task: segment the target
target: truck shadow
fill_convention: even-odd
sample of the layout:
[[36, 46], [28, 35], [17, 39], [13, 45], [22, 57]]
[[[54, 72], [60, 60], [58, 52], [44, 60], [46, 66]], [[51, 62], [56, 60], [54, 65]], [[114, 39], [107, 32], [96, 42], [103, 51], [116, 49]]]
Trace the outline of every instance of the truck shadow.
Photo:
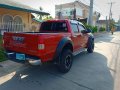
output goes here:
[[41, 66], [28, 66], [30, 67], [22, 71], [16, 72], [16, 73], [12, 78], [0, 85], [0, 90], [38, 90], [38, 89], [41, 90], [113, 90], [113, 79], [107, 66], [107, 58], [103, 55], [100, 54], [96, 52], [89, 54], [85, 52], [82, 53], [74, 57], [74, 60], [73, 65], [71, 69], [68, 73], [64, 74], [62, 74], [56, 69], [55, 65], [51, 64], [45, 64]]

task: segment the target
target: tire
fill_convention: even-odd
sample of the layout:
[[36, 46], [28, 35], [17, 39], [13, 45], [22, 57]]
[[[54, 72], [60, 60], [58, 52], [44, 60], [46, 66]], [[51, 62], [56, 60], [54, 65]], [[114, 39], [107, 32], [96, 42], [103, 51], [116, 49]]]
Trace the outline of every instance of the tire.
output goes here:
[[88, 45], [87, 49], [88, 53], [93, 53], [94, 49], [94, 40], [91, 38], [90, 37], [88, 41]]
[[73, 55], [71, 50], [67, 49], [68, 50], [63, 50], [63, 52], [62, 52], [60, 57], [59, 58], [58, 70], [63, 73], [67, 73], [71, 68], [73, 60]]

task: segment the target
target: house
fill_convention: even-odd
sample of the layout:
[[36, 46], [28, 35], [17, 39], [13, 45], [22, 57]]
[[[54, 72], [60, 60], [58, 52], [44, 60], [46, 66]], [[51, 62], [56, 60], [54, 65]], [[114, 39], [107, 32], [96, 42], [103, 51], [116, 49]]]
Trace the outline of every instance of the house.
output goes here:
[[97, 26], [106, 28], [106, 24], [109, 22], [105, 20], [98, 20], [97, 22]]
[[[41, 24], [41, 23], [44, 21], [36, 18], [32, 18], [32, 31], [37, 32], [39, 31]], [[39, 25], [38, 26], [38, 24], [39, 24]]]
[[14, 32], [24, 32], [33, 31], [32, 27], [33, 29], [33, 26], [31, 26], [36, 24], [37, 27], [39, 24], [40, 23], [35, 21], [35, 24], [33, 24], [34, 22], [33, 18], [34, 18], [32, 14], [30, 13], [34, 13], [44, 15], [48, 15], [50, 14], [45, 12], [39, 11], [30, 7], [26, 5], [21, 4], [17, 2], [14, 2], [10, 0], [0, 0], [0, 31], [1, 33], [5, 31]]
[[120, 31], [120, 17], [118, 21], [115, 25], [116, 27], [117, 32], [118, 31]]
[[[55, 18], [58, 19], [86, 19], [84, 20], [88, 19], [89, 13], [89, 6], [79, 1], [76, 1], [68, 3], [57, 5], [55, 5]], [[95, 11], [93, 17], [93, 24], [95, 27], [96, 23], [96, 22], [100, 13]]]
[[77, 20], [79, 18], [83, 18], [81, 19], [89, 17], [88, 16], [89, 6], [86, 5], [80, 2], [74, 1], [76, 2], [64, 3], [66, 4], [55, 5], [55, 14], [56, 12], [55, 18], [60, 18], [59, 15], [60, 11], [62, 14], [62, 18], [70, 19], [74, 19], [74, 8], [76, 11], [75, 12]]
[[98, 20], [96, 24], [96, 25], [98, 28], [99, 31], [100, 29], [101, 28], [105, 28], [106, 31], [108, 31], [108, 27], [109, 29], [108, 24], [109, 20]]

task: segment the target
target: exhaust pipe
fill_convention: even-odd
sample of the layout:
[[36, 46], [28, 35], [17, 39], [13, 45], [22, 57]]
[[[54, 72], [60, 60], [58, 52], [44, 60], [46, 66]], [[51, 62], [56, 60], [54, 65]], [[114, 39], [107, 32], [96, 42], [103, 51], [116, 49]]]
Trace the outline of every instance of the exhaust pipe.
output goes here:
[[41, 65], [42, 63], [40, 59], [36, 60], [32, 59], [29, 59], [28, 61], [31, 65], [38, 66], [36, 65]]

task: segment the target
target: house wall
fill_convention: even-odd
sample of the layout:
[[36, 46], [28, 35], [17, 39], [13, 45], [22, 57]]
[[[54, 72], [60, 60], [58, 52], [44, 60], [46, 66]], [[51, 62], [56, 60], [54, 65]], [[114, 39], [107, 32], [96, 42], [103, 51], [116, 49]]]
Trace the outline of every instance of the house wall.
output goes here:
[[31, 24], [32, 28], [31, 26], [33, 32], [39, 32], [39, 31], [41, 24], [42, 23], [32, 20], [32, 26]]
[[[76, 11], [76, 16], [77, 20], [78, 18], [82, 19], [90, 17], [89, 16], [89, 6], [86, 5], [80, 2], [73, 2], [64, 4], [56, 5], [55, 6], [55, 18], [58, 19], [59, 19], [58, 12], [62, 12], [62, 17], [61, 15], [62, 19], [73, 19], [73, 15], [70, 15], [70, 11], [73, 11], [75, 7]], [[96, 10], [93, 14], [93, 26], [96, 26], [96, 22], [98, 18], [99, 12], [96, 12]]]
[[[22, 19], [22, 21], [24, 25], [24, 30], [27, 31], [31, 31], [31, 24], [32, 22], [31, 13], [20, 11], [13, 10], [2, 8], [0, 8], [0, 20], [3, 20], [1, 19], [5, 16], [3, 15], [11, 15], [13, 18], [13, 20], [15, 16], [20, 16]], [[1, 22], [3, 21], [0, 21]]]
[[62, 18], [65, 18], [66, 20], [66, 16], [68, 19], [69, 17], [72, 18], [74, 18], [72, 17], [74, 16], [69, 13], [74, 10], [75, 7], [76, 9], [76, 18], [87, 18], [88, 17], [88, 13], [89, 9], [88, 6], [85, 5], [81, 3], [73, 2], [72, 3], [68, 3], [59, 5], [55, 5], [55, 18], [58, 19], [58, 17], [57, 13], [61, 11], [62, 13]]

